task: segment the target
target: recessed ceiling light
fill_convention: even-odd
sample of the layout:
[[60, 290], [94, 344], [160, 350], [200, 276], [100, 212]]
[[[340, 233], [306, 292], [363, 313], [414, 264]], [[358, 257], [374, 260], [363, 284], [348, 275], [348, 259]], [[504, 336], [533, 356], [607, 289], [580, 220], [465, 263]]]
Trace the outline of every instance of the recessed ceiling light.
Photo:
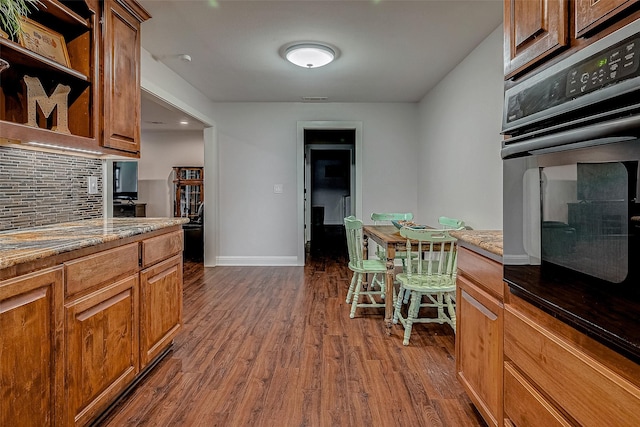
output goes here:
[[190, 123], [186, 120], [182, 120], [178, 123], [180, 123], [180, 125], [187, 125]]
[[328, 64], [338, 57], [338, 53], [337, 49], [324, 43], [312, 42], [296, 42], [286, 46], [281, 50], [284, 58], [296, 65], [305, 68], [317, 68]]

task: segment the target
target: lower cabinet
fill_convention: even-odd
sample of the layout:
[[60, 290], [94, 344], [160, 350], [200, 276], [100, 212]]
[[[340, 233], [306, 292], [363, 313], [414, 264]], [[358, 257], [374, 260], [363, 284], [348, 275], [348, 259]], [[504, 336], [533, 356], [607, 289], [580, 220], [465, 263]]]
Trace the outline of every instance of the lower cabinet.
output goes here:
[[145, 366], [161, 353], [171, 342], [181, 327], [182, 317], [182, 274], [183, 264], [181, 255], [177, 255], [140, 272], [140, 292], [141, 296], [140, 313], [140, 359], [141, 367]]
[[104, 287], [98, 291], [70, 303], [66, 308], [66, 327], [67, 355], [66, 359], [67, 383], [65, 400], [67, 404], [69, 418], [66, 425], [85, 425], [103, 411], [133, 380], [138, 372], [138, 275], [136, 274]]
[[456, 367], [457, 377], [472, 401], [489, 426], [503, 426], [502, 404], [503, 394], [503, 306], [501, 294], [502, 288], [502, 264], [484, 257], [464, 248], [460, 248], [458, 256], [458, 268], [456, 308], [457, 323], [456, 346]]
[[640, 426], [640, 366], [625, 358], [510, 293], [505, 302], [504, 341], [504, 405], [505, 425], [521, 427], [554, 426]]
[[63, 271], [60, 266], [0, 282], [0, 426], [32, 426], [36, 427], [61, 425], [62, 415], [62, 402], [56, 398], [63, 391], [63, 311], [62, 307], [63, 289]]
[[80, 250], [78, 258], [69, 253], [62, 259], [53, 258], [49, 265], [60, 262], [54, 267], [0, 281], [0, 426], [85, 426], [97, 419], [144, 371], [146, 367], [169, 347], [182, 326], [182, 230], [177, 226], [153, 234], [150, 238], [125, 239], [121, 245], [107, 244], [102, 248]]

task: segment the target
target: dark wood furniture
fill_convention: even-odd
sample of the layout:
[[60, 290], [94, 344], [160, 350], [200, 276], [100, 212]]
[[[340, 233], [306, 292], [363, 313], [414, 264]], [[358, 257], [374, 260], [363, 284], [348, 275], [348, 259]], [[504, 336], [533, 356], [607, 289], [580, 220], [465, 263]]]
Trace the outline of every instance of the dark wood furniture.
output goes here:
[[113, 203], [113, 217], [146, 217], [146, 203]]
[[[16, 41], [0, 38], [0, 57], [11, 65], [3, 71], [0, 81], [0, 141], [6, 144], [27, 144], [32, 141], [48, 144], [48, 148], [87, 151], [94, 155], [119, 155], [139, 157], [140, 143], [140, 23], [151, 16], [134, 0], [85, 0], [77, 1], [41, 0], [37, 10], [28, 18], [63, 36], [70, 64], [62, 64], [23, 47]], [[29, 126], [25, 76], [37, 78], [47, 97], [60, 85], [70, 87], [67, 101], [69, 133], [56, 130], [58, 113], [64, 104], [60, 105], [47, 117], [38, 109], [34, 126]]]
[[174, 205], [174, 217], [188, 217], [192, 222], [197, 221], [200, 212], [199, 209], [204, 200], [204, 167], [181, 166], [179, 167], [173, 167], [175, 196]]

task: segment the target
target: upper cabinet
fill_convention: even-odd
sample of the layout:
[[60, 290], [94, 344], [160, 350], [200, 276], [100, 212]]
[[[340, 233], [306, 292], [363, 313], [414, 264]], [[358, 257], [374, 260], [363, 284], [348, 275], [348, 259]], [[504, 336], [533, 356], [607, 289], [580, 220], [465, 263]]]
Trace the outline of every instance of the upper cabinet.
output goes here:
[[583, 37], [596, 28], [612, 19], [629, 7], [638, 2], [635, 0], [601, 0], [597, 1], [591, 0], [575, 0], [575, 38]]
[[139, 156], [140, 146], [140, 102], [141, 97], [140, 82], [140, 23], [150, 18], [147, 12], [136, 3], [132, 1], [120, 0], [105, 0], [104, 5], [103, 34], [103, 73], [102, 77], [103, 91], [103, 112], [102, 129], [103, 137], [102, 142], [103, 146], [132, 153]]
[[569, 30], [568, 25], [568, 5], [567, 0], [539, 0], [533, 1], [505, 0], [504, 7], [504, 66], [505, 76], [508, 78], [528, 68], [557, 51], [567, 46]]
[[140, 23], [151, 16], [133, 0], [79, 0], [74, 1], [54, 0], [40, 0], [36, 9], [23, 22], [23, 35], [13, 39], [0, 35], [0, 142], [39, 145], [55, 149], [78, 151], [95, 155], [121, 155], [139, 157], [140, 127]]
[[514, 79], [536, 71], [543, 65], [561, 56], [568, 55], [596, 41], [603, 36], [640, 17], [640, 0], [504, 0], [504, 69], [505, 79]]
[[79, 148], [91, 149], [96, 147], [97, 135], [95, 102], [98, 65], [96, 59], [96, 9], [89, 3], [78, 1], [41, 0], [37, 10], [24, 21], [24, 34], [18, 41], [0, 37], [0, 56], [5, 68], [0, 75], [0, 138], [16, 141], [69, 145]]

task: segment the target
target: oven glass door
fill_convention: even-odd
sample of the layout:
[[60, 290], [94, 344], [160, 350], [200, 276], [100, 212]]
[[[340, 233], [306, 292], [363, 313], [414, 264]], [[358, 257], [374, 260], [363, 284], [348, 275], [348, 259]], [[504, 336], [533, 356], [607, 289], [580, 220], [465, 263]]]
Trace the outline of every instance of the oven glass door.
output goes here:
[[581, 148], [532, 150], [523, 157], [504, 159], [504, 277], [511, 291], [620, 351], [640, 359], [640, 252], [637, 247], [640, 224], [638, 169], [640, 161], [640, 139], [606, 144], [581, 144]]

